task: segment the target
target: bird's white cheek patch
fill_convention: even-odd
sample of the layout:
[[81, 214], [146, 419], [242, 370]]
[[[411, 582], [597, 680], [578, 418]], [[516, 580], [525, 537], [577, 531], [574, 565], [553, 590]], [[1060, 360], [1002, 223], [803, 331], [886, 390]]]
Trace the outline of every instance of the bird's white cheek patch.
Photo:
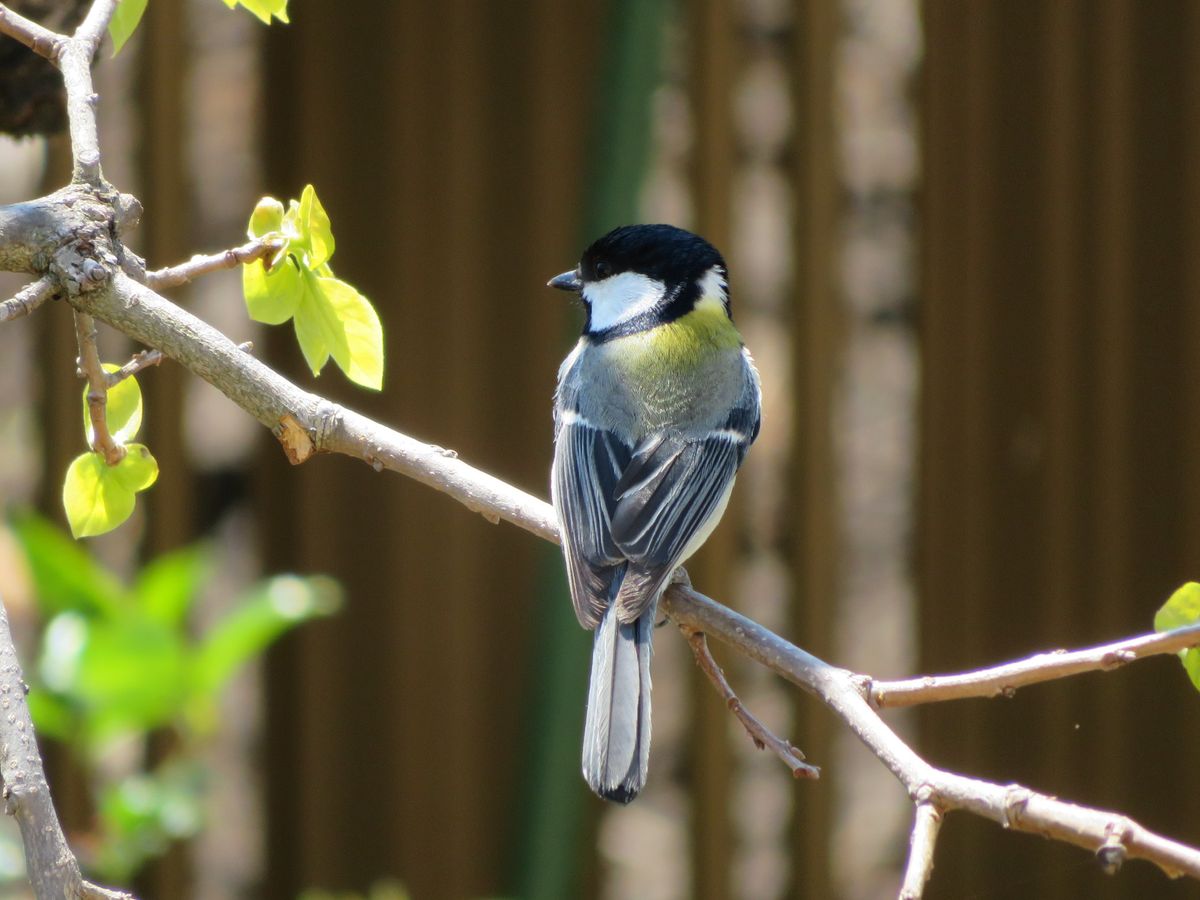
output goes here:
[[662, 300], [664, 293], [664, 283], [638, 273], [626, 271], [597, 282], [586, 284], [582, 295], [591, 308], [591, 331], [601, 331], [622, 323], [652, 309]]

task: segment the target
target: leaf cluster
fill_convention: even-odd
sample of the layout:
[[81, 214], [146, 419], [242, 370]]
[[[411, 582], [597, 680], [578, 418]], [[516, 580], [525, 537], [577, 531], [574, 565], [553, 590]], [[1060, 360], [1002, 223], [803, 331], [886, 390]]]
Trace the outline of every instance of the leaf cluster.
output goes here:
[[[65, 743], [88, 773], [96, 792], [98, 838], [88, 863], [102, 877], [123, 881], [149, 858], [162, 852], [171, 841], [197, 833], [201, 825], [206, 773], [197, 752], [218, 724], [218, 702], [233, 676], [283, 634], [307, 620], [333, 612], [340, 601], [337, 585], [325, 577], [276, 576], [257, 583], [201, 634], [193, 636], [188, 617], [214, 568], [210, 551], [199, 544], [153, 559], [127, 584], [47, 521], [29, 514], [15, 518], [11, 525], [29, 570], [39, 611], [45, 619], [28, 701], [39, 734]], [[163, 731], [171, 734], [173, 751], [155, 770], [114, 777], [105, 761], [112, 749]]]

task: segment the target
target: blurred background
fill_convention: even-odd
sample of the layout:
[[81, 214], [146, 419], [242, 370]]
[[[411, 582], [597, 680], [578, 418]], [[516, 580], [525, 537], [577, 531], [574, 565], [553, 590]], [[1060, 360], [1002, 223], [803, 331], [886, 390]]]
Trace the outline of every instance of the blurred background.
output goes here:
[[[696, 585], [832, 662], [881, 676], [967, 669], [1052, 647], [1099, 642], [1149, 630], [1155, 610], [1200, 562], [1200, 6], [1189, 0], [596, 0], [292, 2], [290, 25], [265, 26], [212, 0], [155, 0], [126, 50], [97, 64], [105, 174], [146, 206], [133, 246], [156, 267], [240, 243], [254, 201], [316, 185], [338, 239], [334, 268], [375, 302], [386, 328], [385, 390], [357, 391], [334, 369], [312, 382], [288, 328], [269, 333], [246, 320], [237, 272], [214, 276], [171, 296], [300, 382], [545, 497], [555, 370], [577, 336], [581, 313], [543, 285], [604, 230], [627, 221], [670, 221], [706, 234], [729, 259], [735, 314], [763, 375], [765, 424], [724, 524], [690, 568]], [[343, 585], [340, 611], [296, 627], [222, 695], [218, 729], [201, 744], [207, 829], [142, 870], [135, 883], [146, 897], [296, 897], [308, 889], [386, 893], [401, 882], [413, 898], [879, 898], [895, 896], [907, 848], [910, 806], [900, 787], [823, 707], [716, 648], [744, 702], [823, 769], [820, 782], [794, 782], [776, 759], [753, 749], [669, 628], [656, 637], [654, 749], [648, 791], [630, 808], [608, 808], [588, 794], [577, 771], [589, 642], [572, 615], [557, 550], [507, 525], [493, 526], [431, 490], [340, 457], [290, 468], [272, 438], [212, 389], [168, 363], [140, 377], [148, 404], [144, 436], [163, 468], [132, 524], [90, 546], [118, 574], [202, 538], [220, 564], [188, 620], [199, 630], [263, 574], [327, 573]], [[1010, 700], [968, 701], [887, 716], [931, 763], [1124, 812], [1177, 839], [1200, 844], [1200, 703], [1176, 661], [1167, 658], [1023, 691]], [[59, 522], [61, 472], [82, 447], [71, 320], [54, 305], [0, 329], [0, 505], [39, 508]], [[1107, 879], [1087, 854], [956, 813], [943, 830], [930, 897], [1186, 897], [1196, 892], [1137, 862]], [[69, 177], [62, 137], [0, 141], [0, 203], [46, 193]], [[34, 663], [39, 619], [19, 540], [0, 538], [0, 590]], [[51, 748], [54, 787], [69, 830], [85, 849], [97, 814], [78, 763]], [[179, 740], [159, 730], [132, 752], [152, 762]], [[20, 108], [31, 92], [10, 100], [25, 133], [54, 125]], [[106, 359], [132, 350], [105, 335]], [[21, 6], [56, 16], [69, 3]], [[16, 53], [0, 38], [0, 67]]]

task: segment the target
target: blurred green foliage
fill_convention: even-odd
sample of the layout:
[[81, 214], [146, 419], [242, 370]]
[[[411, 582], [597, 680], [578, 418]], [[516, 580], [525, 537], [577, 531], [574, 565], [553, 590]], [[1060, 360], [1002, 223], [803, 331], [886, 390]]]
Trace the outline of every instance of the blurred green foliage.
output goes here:
[[[26, 675], [31, 684], [28, 701], [39, 736], [61, 741], [87, 776], [95, 811], [95, 832], [81, 845], [84, 868], [104, 881], [126, 883], [146, 862], [165, 852], [173, 841], [191, 837], [201, 829], [208, 774], [200, 752], [219, 725], [219, 702], [232, 677], [280, 636], [307, 620], [332, 613], [340, 603], [339, 587], [329, 578], [280, 575], [255, 584], [201, 634], [194, 634], [189, 615], [214, 568], [211, 553], [204, 545], [191, 546], [149, 561], [127, 585], [50, 522], [32, 515], [21, 515], [10, 523], [29, 568], [38, 609], [44, 618], [36, 663]], [[112, 765], [112, 749], [129, 746], [130, 741], [142, 743], [133, 768]], [[140, 769], [151, 734], [168, 736], [154, 766]]]

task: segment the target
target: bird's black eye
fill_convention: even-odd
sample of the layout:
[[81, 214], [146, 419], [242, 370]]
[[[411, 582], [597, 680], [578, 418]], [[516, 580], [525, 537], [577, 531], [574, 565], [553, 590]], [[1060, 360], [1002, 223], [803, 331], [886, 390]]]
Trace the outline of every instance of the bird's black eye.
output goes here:
[[612, 274], [612, 265], [605, 260], [599, 260], [595, 263], [594, 270], [596, 280], [602, 280], [608, 277]]

